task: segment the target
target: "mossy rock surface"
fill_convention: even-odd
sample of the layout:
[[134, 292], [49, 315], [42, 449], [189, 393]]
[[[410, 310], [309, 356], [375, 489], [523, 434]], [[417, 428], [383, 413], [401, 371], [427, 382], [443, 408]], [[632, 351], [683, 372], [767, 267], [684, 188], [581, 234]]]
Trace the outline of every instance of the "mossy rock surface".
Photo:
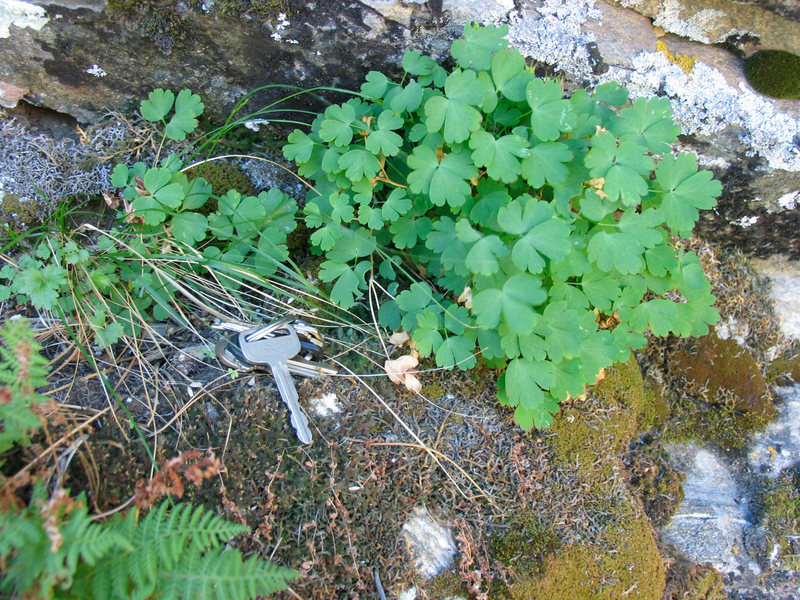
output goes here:
[[741, 347], [732, 339], [722, 340], [714, 333], [702, 337], [675, 353], [671, 358], [669, 367], [672, 375], [684, 381], [690, 393], [700, 397], [709, 404], [725, 404], [727, 399], [732, 397], [735, 409], [742, 412], [754, 413], [771, 418], [775, 413], [765, 377], [749, 350]]
[[[665, 586], [665, 570], [651, 525], [640, 504], [631, 493], [624, 478], [625, 469], [621, 458], [638, 432], [653, 420], [652, 395], [646, 393], [644, 382], [636, 360], [632, 358], [627, 362], [608, 369], [604, 379], [592, 389], [585, 401], [578, 400], [562, 408], [553, 423], [549, 440], [555, 454], [555, 460], [563, 466], [577, 469], [586, 497], [579, 499], [582, 505], [591, 504], [596, 526], [595, 539], [575, 539], [556, 545], [541, 526], [527, 531], [523, 525], [507, 538], [511, 541], [531, 540], [528, 558], [536, 558], [525, 573], [517, 572], [520, 581], [508, 591], [508, 598], [523, 600], [615, 600], [622, 598], [660, 600]], [[513, 554], [513, 543], [498, 545], [507, 556]]]
[[800, 569], [800, 467], [795, 467], [784, 471], [764, 490], [761, 500], [763, 505], [762, 516], [762, 525], [766, 531], [768, 544], [770, 549], [777, 547], [777, 559], [781, 567], [795, 570]]
[[762, 94], [775, 98], [800, 98], [800, 56], [783, 50], [760, 50], [747, 59], [745, 66], [745, 74], [752, 87]]

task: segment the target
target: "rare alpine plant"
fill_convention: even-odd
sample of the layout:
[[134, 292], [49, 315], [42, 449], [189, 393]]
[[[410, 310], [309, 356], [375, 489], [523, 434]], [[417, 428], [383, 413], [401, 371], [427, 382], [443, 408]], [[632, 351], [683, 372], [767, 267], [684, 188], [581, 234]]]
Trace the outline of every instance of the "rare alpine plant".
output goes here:
[[603, 368], [626, 359], [645, 343], [645, 334], [690, 336], [703, 335], [718, 318], [710, 286], [696, 255], [669, 242], [690, 234], [701, 210], [714, 207], [722, 186], [707, 171], [699, 171], [694, 154], [673, 154], [670, 145], [679, 135], [666, 98], [628, 100], [628, 92], [614, 83], [601, 84], [591, 93], [581, 89], [566, 99], [559, 82], [535, 77], [518, 51], [508, 47], [506, 28], [468, 26], [450, 50], [457, 66], [449, 73], [432, 59], [412, 50], [403, 57], [404, 78], [398, 84], [379, 72], [368, 72], [359, 96], [317, 115], [309, 131], [295, 130], [282, 151], [314, 185], [303, 209], [313, 245], [326, 254], [319, 277], [332, 284], [331, 299], [347, 309], [365, 295], [372, 279], [388, 292], [378, 311], [382, 326], [408, 331], [422, 356], [434, 356], [438, 367], [469, 369], [481, 358], [488, 366], [504, 369], [496, 392], [501, 403], [515, 408], [514, 419], [523, 429], [549, 427], [561, 401], [583, 393]]

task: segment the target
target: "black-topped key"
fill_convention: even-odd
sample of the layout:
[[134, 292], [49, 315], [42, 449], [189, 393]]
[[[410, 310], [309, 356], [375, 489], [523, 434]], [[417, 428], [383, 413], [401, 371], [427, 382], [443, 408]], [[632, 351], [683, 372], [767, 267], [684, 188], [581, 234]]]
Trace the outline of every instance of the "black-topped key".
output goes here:
[[260, 339], [248, 342], [247, 337], [256, 330], [243, 331], [239, 335], [239, 346], [245, 359], [252, 364], [268, 365], [272, 372], [282, 399], [290, 411], [290, 421], [296, 432], [299, 440], [305, 444], [311, 444], [313, 437], [308, 425], [308, 419], [302, 411], [298, 402], [299, 398], [287, 364], [287, 360], [296, 356], [301, 351], [301, 344], [294, 329], [290, 324], [281, 329], [276, 330], [273, 337]]

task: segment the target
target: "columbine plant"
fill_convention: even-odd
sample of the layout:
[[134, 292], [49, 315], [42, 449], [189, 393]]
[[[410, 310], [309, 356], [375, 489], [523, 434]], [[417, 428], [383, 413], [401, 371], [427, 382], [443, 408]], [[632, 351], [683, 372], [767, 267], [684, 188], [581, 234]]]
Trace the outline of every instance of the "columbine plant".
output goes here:
[[[670, 246], [671, 235], [689, 236], [701, 209], [713, 208], [722, 186], [706, 171], [698, 171], [694, 154], [672, 154], [669, 144], [679, 135], [666, 99], [638, 99], [628, 106], [628, 92], [614, 83], [602, 84], [591, 94], [582, 89], [566, 99], [558, 81], [536, 78], [517, 49], [507, 48], [507, 27], [481, 28], [469, 25], [450, 50], [457, 66], [450, 74], [432, 59], [410, 50], [403, 58], [404, 79], [398, 84], [375, 70], [368, 74], [359, 97], [329, 108], [315, 119], [308, 133], [295, 129], [283, 151], [315, 185], [303, 209], [313, 245], [326, 255], [319, 278], [332, 283], [331, 298], [347, 309], [366, 294], [374, 277], [391, 296], [380, 306], [379, 319], [384, 326], [409, 332], [422, 356], [434, 355], [437, 366], [470, 369], [480, 356], [489, 366], [506, 367], [497, 384], [500, 403], [515, 407], [514, 418], [525, 429], [549, 426], [561, 400], [583, 393], [604, 367], [629, 358], [631, 348], [642, 348], [648, 328], [655, 335], [702, 336], [718, 318], [709, 284], [696, 255]], [[415, 282], [401, 287], [400, 274]]]

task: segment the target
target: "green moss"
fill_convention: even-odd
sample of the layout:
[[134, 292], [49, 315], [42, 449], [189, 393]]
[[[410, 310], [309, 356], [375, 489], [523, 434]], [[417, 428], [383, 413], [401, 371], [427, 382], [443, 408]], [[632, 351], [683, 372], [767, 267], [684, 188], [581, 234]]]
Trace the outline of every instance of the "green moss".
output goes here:
[[603, 380], [591, 389], [587, 400], [563, 407], [554, 420], [549, 441], [554, 451], [556, 462], [567, 468], [576, 469], [586, 495], [581, 500], [599, 514], [596, 539], [565, 545], [556, 545], [547, 528], [530, 529], [520, 526], [498, 543], [496, 552], [499, 559], [508, 561], [518, 556], [515, 550], [529, 544], [537, 553], [515, 560], [526, 561], [516, 572], [520, 581], [509, 590], [509, 598], [529, 600], [563, 598], [578, 600], [617, 600], [624, 597], [659, 600], [665, 587], [665, 573], [652, 528], [637, 502], [626, 489], [619, 476], [624, 470], [621, 458], [638, 432], [655, 420], [654, 393], [646, 393], [643, 378], [634, 357], [628, 361], [608, 369]]
[[433, 384], [426, 385], [422, 387], [421, 392], [422, 395], [431, 400], [435, 400], [440, 398], [445, 395], [445, 390], [440, 384], [436, 383], [431, 383]]
[[665, 586], [665, 574], [663, 565], [650, 524], [645, 516], [635, 514], [632, 509], [621, 521], [619, 525], [608, 530], [598, 544], [591, 547], [581, 544], [569, 545], [545, 558], [540, 575], [523, 581], [511, 588], [510, 597], [516, 600], [549, 600], [565, 598], [572, 600], [617, 600], [628, 597], [644, 600], [660, 600]]
[[762, 495], [762, 525], [767, 532], [768, 552], [777, 545], [779, 558], [782, 568], [791, 569], [800, 569], [800, 470], [795, 468], [784, 471], [773, 481], [769, 485]]
[[21, 201], [15, 194], [3, 194], [2, 203], [0, 203], [0, 225], [4, 230], [6, 226], [12, 231], [17, 233], [21, 233], [28, 229], [42, 224], [43, 207], [38, 203], [34, 201]]
[[266, 20], [273, 20], [279, 13], [290, 14], [288, 3], [284, 0], [216, 0], [214, 5], [217, 15], [228, 17], [240, 17], [251, 16]]
[[760, 50], [747, 59], [745, 63], [745, 74], [752, 87], [764, 95], [776, 98], [800, 98], [800, 56], [781, 50]]
[[785, 356], [780, 357], [769, 364], [766, 370], [766, 379], [771, 384], [782, 385], [786, 385], [792, 382], [800, 382], [800, 353], [794, 352]]
[[[211, 185], [215, 194], [221, 195], [232, 189], [237, 191], [241, 194], [249, 196], [256, 195], [257, 191], [252, 183], [240, 168], [220, 160], [216, 160], [203, 163], [185, 172], [191, 179], [202, 177]], [[212, 198], [198, 211], [204, 214], [208, 214], [216, 210], [216, 201]]]
[[702, 401], [687, 397], [682, 397], [673, 401], [672, 408], [672, 417], [668, 427], [664, 433], [664, 441], [681, 442], [698, 440], [715, 443], [726, 449], [741, 449], [746, 445], [749, 435], [764, 428], [771, 421], [770, 417], [757, 413], [745, 413], [737, 410], [735, 400], [729, 398], [722, 404], [711, 405]]
[[494, 539], [491, 544], [493, 553], [496, 559], [506, 566], [529, 575], [533, 575], [540, 572], [545, 559], [562, 545], [559, 539], [553, 531], [551, 526], [543, 523], [530, 513], [527, 518], [513, 524], [505, 535]]
[[563, 407], [554, 420], [551, 430], [555, 435], [551, 438], [558, 462], [565, 465], [577, 464], [582, 474], [588, 474], [601, 453], [606, 457], [602, 462], [603, 476], [610, 476], [615, 459], [625, 451], [642, 423], [647, 423], [651, 409], [648, 402], [641, 373], [634, 357], [628, 361], [608, 369], [603, 380], [592, 389], [591, 393], [605, 410], [600, 423], [586, 417], [584, 407], [580, 405]]
[[750, 352], [731, 339], [723, 340], [715, 334], [710, 334], [689, 342], [680, 350], [672, 354], [669, 360], [669, 367], [671, 375], [685, 383], [685, 390], [711, 404], [732, 399], [736, 409], [743, 412], [757, 413], [769, 417], [775, 416], [772, 401], [765, 378]]

